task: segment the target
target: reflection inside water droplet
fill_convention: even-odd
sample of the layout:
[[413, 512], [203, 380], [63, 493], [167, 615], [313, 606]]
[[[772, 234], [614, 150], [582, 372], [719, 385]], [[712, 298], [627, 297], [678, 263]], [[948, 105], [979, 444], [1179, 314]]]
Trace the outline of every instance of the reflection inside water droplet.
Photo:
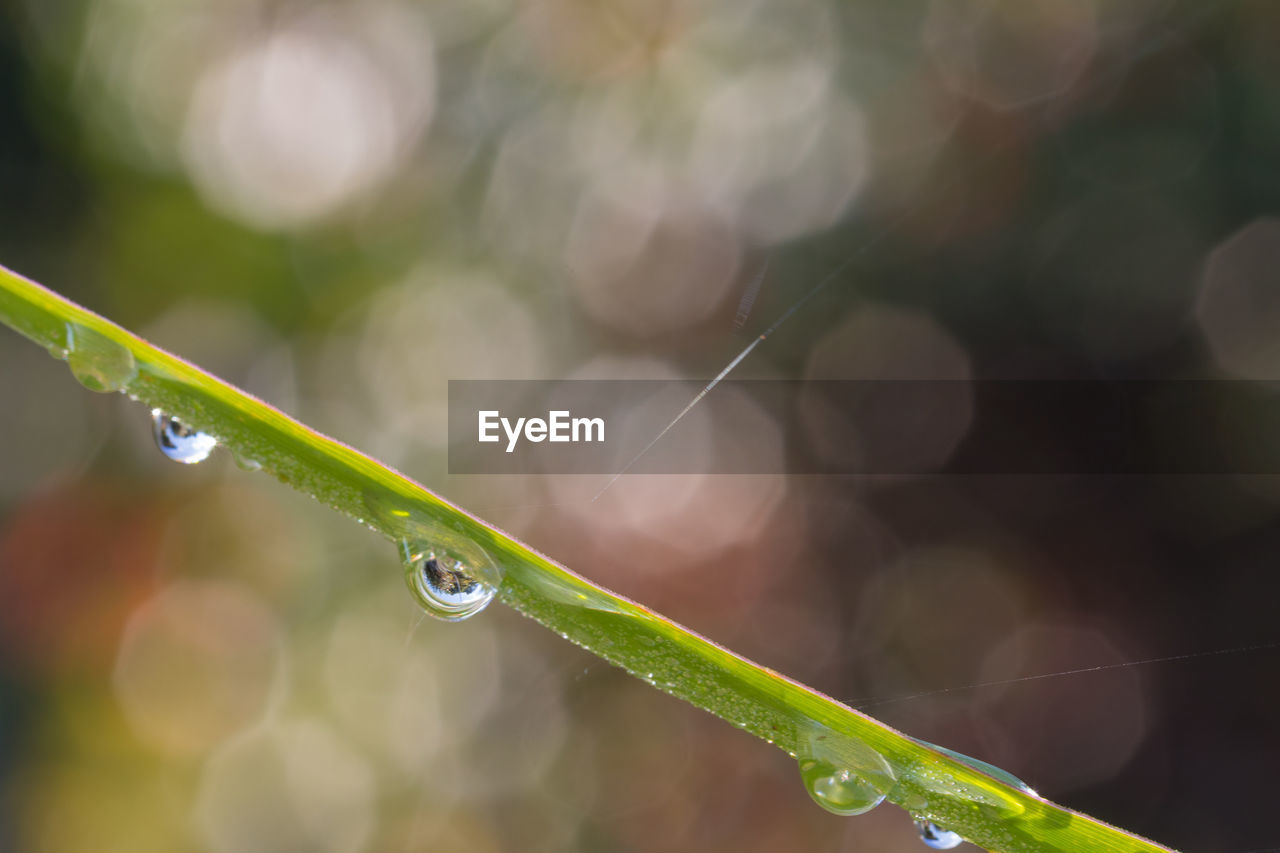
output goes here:
[[863, 814], [881, 803], [896, 783], [896, 775], [884, 757], [868, 744], [816, 724], [802, 734], [799, 767], [804, 785], [811, 798], [826, 810], [839, 815], [848, 816]]
[[925, 845], [933, 849], [945, 850], [954, 848], [963, 842], [961, 836], [954, 832], [942, 829], [932, 822], [925, 820], [916, 820], [915, 824]]
[[804, 785], [813, 800], [825, 809], [837, 815], [852, 816], [868, 812], [884, 800], [885, 795], [872, 784], [852, 771], [838, 767], [829, 762], [805, 757], [798, 762]]
[[113, 392], [122, 390], [136, 376], [137, 368], [132, 352], [99, 332], [74, 323], [68, 323], [66, 327], [67, 344], [66, 357], [68, 365], [76, 379], [88, 389], [99, 392]]
[[401, 543], [407, 583], [428, 614], [447, 621], [459, 621], [483, 610], [494, 598], [501, 580], [501, 573], [479, 546], [465, 540], [459, 539], [445, 543], [416, 546], [406, 540]]
[[208, 458], [217, 445], [216, 439], [206, 433], [189, 428], [175, 417], [166, 414], [157, 408], [152, 410], [154, 436], [158, 447], [169, 459], [186, 464], [196, 464]]

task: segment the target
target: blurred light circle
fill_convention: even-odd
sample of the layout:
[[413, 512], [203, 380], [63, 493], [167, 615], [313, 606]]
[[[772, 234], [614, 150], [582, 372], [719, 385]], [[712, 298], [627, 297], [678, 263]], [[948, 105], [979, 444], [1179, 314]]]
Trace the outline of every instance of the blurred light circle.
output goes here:
[[923, 31], [924, 44], [943, 82], [950, 88], [995, 110], [1015, 109], [1063, 93], [1079, 78], [1094, 55], [1098, 38], [1094, 0], [933, 0]]
[[[539, 789], [568, 736], [568, 717], [564, 705], [562, 684], [534, 648], [510, 642], [497, 646], [499, 664], [494, 681], [500, 697], [485, 713], [446, 721], [446, 747], [422, 781], [444, 798], [455, 795], [474, 800], [493, 801]], [[448, 679], [448, 668], [465, 666], [465, 653], [439, 657], [442, 681]], [[473, 722], [468, 737], [465, 728], [453, 729], [452, 721], [464, 726]], [[452, 647], [456, 653], [464, 650], [461, 644]]]
[[[490, 174], [482, 212], [482, 224], [496, 250], [518, 258], [561, 264], [564, 247], [582, 190], [583, 178], [574, 155], [574, 131], [572, 113], [553, 104], [517, 121], [502, 136]], [[517, 99], [515, 94], [493, 92], [499, 84], [490, 82], [476, 95], [482, 109], [486, 98], [503, 98], [491, 109], [504, 114], [512, 108], [507, 99]], [[527, 94], [526, 99], [541, 97]]]
[[718, 306], [734, 280], [740, 259], [736, 232], [697, 196], [689, 194], [652, 169], [602, 175], [581, 199], [568, 240], [565, 258], [581, 303], [592, 317], [614, 329], [638, 336], [650, 336], [685, 328], [705, 320]]
[[389, 177], [430, 116], [434, 105], [434, 63], [429, 30], [403, 6], [378, 3], [361, 6], [359, 15], [318, 11], [251, 41], [205, 70], [196, 86], [187, 118], [183, 149], [186, 166], [201, 193], [212, 206], [251, 225], [267, 228], [298, 226], [330, 215]]
[[[873, 183], [864, 191], [875, 197], [874, 202], [895, 205], [911, 204], [918, 201], [921, 188], [937, 180], [931, 167], [959, 124], [964, 111], [952, 99], [939, 92], [931, 78], [913, 66], [908, 73], [894, 69], [891, 77], [864, 103], [870, 152], [869, 178]], [[886, 74], [884, 70], [873, 67], [868, 73], [872, 77]]]
[[263, 716], [280, 673], [281, 650], [277, 620], [258, 598], [235, 583], [181, 580], [168, 586], [134, 612], [126, 627], [117, 656], [113, 680], [116, 696], [138, 738], [159, 750], [176, 755], [196, 755]]
[[[1036, 768], [1034, 783], [1042, 790], [1067, 791], [1110, 779], [1124, 767], [1142, 743], [1146, 732], [1146, 703], [1138, 669], [1120, 666], [1127, 659], [1102, 630], [1062, 624], [1037, 624], [1020, 629], [991, 650], [982, 664], [977, 682], [1016, 682], [988, 687], [974, 693], [975, 711], [997, 724], [1017, 747], [1019, 765]], [[1102, 671], [1050, 678], [1039, 676], [1085, 668], [1106, 668]]]
[[[643, 139], [653, 118], [645, 108], [642, 93], [635, 86], [617, 85], [578, 97], [573, 109], [570, 122], [566, 128], [572, 159], [586, 170], [586, 175], [605, 177], [610, 172], [621, 169], [637, 170], [633, 160], [641, 149]], [[650, 169], [656, 171], [659, 164], [650, 161]]]
[[421, 622], [422, 615], [410, 606], [401, 583], [397, 582], [346, 608], [332, 629], [324, 661], [324, 680], [336, 720], [351, 737], [400, 771], [404, 780], [420, 780], [432, 770], [440, 752], [454, 742], [469, 738], [498, 702], [501, 686], [496, 639], [484, 626], [468, 625], [465, 632]]
[[377, 822], [374, 810], [375, 780], [369, 764], [321, 722], [307, 719], [255, 730], [232, 740], [207, 762], [201, 779], [195, 809], [196, 826], [204, 843], [216, 853], [238, 853], [249, 850], [301, 850], [343, 853], [363, 849]]
[[114, 146], [113, 153], [129, 158], [141, 170], [172, 169], [177, 165], [175, 146], [194, 85], [208, 64], [233, 41], [239, 2], [162, 4], [140, 3], [135, 0], [103, 0], [88, 6], [79, 60], [83, 72], [76, 78], [76, 94], [79, 108], [99, 131], [93, 142]]
[[191, 297], [179, 301], [141, 330], [147, 339], [174, 352], [181, 351], [185, 358], [229, 381], [242, 385], [257, 354], [278, 342], [278, 336], [250, 305], [230, 300]]
[[[892, 307], [867, 305], [859, 308], [816, 342], [810, 351], [799, 402], [800, 418], [815, 452], [835, 466], [871, 466], [879, 473], [917, 473], [942, 467], [970, 428], [973, 415], [970, 360], [963, 347], [928, 315]], [[823, 386], [821, 380], [862, 380], [861, 384]], [[838, 401], [824, 397], [828, 389], [839, 396]]]
[[[448, 379], [539, 379], [545, 369], [544, 331], [526, 304], [484, 270], [425, 267], [414, 273], [403, 285], [379, 292], [369, 309], [356, 354], [362, 384], [375, 407], [377, 434], [370, 437], [373, 451], [395, 463], [411, 449], [443, 447], [447, 440]], [[355, 412], [359, 419], [367, 424], [368, 412]]]
[[[554, 505], [562, 512], [577, 521], [582, 530], [616, 531], [657, 529], [680, 515], [705, 475], [701, 470], [682, 475], [649, 476], [629, 474], [612, 483], [597, 499], [592, 500], [608, 482], [608, 477], [560, 475], [548, 477], [548, 493]], [[687, 402], [679, 385], [672, 382], [663, 393], [647, 398], [637, 398], [623, 410], [606, 414], [606, 421], [618, 424], [622, 433], [614, 466], [620, 472]], [[568, 375], [566, 379], [657, 380], [675, 380], [680, 377], [671, 366], [655, 359], [628, 359], [616, 357], [598, 357]], [[686, 416], [685, 439], [695, 451], [711, 451], [711, 427], [707, 413], [696, 407]]]
[[[632, 332], [653, 313], [644, 301], [646, 290], [716, 291], [733, 270], [737, 240], [779, 241], [829, 225], [841, 216], [866, 176], [867, 152], [861, 112], [830, 84], [840, 54], [833, 15], [825, 2], [715, 3], [631, 4], [586, 11], [561, 2], [529, 10], [493, 40], [472, 98], [484, 122], [506, 125], [485, 201], [484, 217], [501, 249], [549, 264], [567, 262], [581, 284], [607, 291], [598, 299], [586, 298], [588, 311]], [[546, 90], [561, 73], [595, 76], [602, 85], [572, 89], [572, 95], [533, 112], [524, 105], [546, 99]], [[640, 318], [625, 320], [630, 304], [612, 309], [608, 283], [639, 301]], [[605, 29], [588, 45], [562, 45], [569, 33]], [[631, 260], [631, 278], [617, 280], [626, 270], [610, 266], [613, 275], [602, 280], [600, 267]], [[684, 313], [695, 323], [697, 311]]]
[[690, 4], [702, 13], [684, 37], [674, 45], [672, 62], [694, 76], [709, 72], [733, 78], [752, 65], [787, 65], [806, 58], [832, 68], [845, 57], [846, 43], [844, 39], [847, 10], [822, 0], [788, 0], [781, 2], [754, 0], [699, 0]]
[[295, 407], [296, 391], [293, 357], [288, 346], [261, 316], [247, 305], [226, 299], [217, 300], [194, 297], [182, 300], [144, 328], [142, 333], [146, 339], [172, 352], [181, 352], [184, 359], [286, 411]]
[[[592, 530], [616, 547], [628, 539], [660, 544], [689, 556], [708, 556], [759, 531], [786, 494], [785, 477], [714, 476], [707, 473], [717, 454], [741, 455], [758, 461], [762, 470], [782, 470], [783, 445], [780, 428], [760, 405], [740, 391], [723, 385], [691, 409], [680, 421], [682, 447], [679, 458], [692, 460], [688, 473], [643, 475], [643, 456], [632, 471], [614, 481], [601, 493], [609, 477], [549, 476], [548, 491], [557, 507], [585, 530]], [[704, 382], [669, 383], [655, 396], [637, 400], [622, 410], [605, 417], [621, 431], [615, 469], [620, 472], [694, 398]], [[572, 373], [570, 379], [678, 379], [678, 374], [666, 364], [650, 360], [598, 359]], [[638, 560], [635, 569], [658, 575], [688, 567], [684, 560]]]
[[587, 78], [610, 79], [657, 64], [666, 43], [681, 29], [685, 19], [693, 15], [685, 8], [694, 5], [685, 0], [652, 3], [647, 0], [614, 0], [599, 4], [583, 4], [574, 0], [544, 0], [531, 4], [522, 4], [513, 26], [521, 43], [528, 45], [534, 63], [544, 74], [574, 79]]
[[1268, 217], [1254, 221], [1218, 245], [1208, 257], [1197, 308], [1197, 319], [1219, 365], [1237, 376], [1255, 380], [1280, 380], [1280, 289], [1277, 285], [1276, 273], [1280, 268], [1280, 218]]
[[831, 87], [832, 70], [809, 57], [781, 66], [766, 66], [727, 78], [710, 96], [700, 118], [690, 154], [691, 175], [711, 201], [758, 243], [780, 242], [834, 224], [866, 179], [869, 153], [861, 111]]

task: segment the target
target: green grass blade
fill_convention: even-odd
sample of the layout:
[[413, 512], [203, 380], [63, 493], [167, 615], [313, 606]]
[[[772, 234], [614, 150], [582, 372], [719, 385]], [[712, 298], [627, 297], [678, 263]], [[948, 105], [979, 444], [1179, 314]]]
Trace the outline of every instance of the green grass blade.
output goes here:
[[[288, 484], [375, 529], [395, 542], [432, 527], [469, 539], [485, 549], [504, 571], [500, 600], [597, 655], [795, 755], [817, 758], [850, 769], [873, 769], [888, 800], [989, 850], [1010, 853], [1053, 851], [1142, 853], [1169, 849], [1037, 797], [997, 769], [971, 764], [949, 751], [931, 747], [773, 671], [753, 663], [643, 607], [582, 578], [381, 463], [294, 420], [279, 411], [31, 281], [0, 267], [0, 320], [72, 365], [84, 383], [99, 390], [118, 390], [216, 437], [224, 446]], [[396, 550], [388, 548], [388, 562], [396, 560]]]

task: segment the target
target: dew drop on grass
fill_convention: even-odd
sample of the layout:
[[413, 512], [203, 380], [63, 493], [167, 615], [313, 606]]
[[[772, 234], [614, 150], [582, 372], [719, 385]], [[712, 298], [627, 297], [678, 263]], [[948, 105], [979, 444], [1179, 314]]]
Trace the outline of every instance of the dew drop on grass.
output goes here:
[[813, 800], [826, 810], [842, 816], [860, 815], [869, 811], [881, 803], [896, 784], [896, 775], [884, 756], [864, 742], [839, 735], [827, 727], [815, 724], [807, 731], [801, 732], [798, 764], [804, 786]]
[[844, 816], [854, 816], [868, 812], [884, 800], [885, 794], [875, 786], [852, 771], [838, 767], [830, 762], [811, 758], [803, 758], [798, 762], [804, 786], [814, 801], [829, 812]]
[[158, 409], [152, 409], [154, 438], [158, 447], [169, 459], [186, 464], [196, 464], [208, 458], [217, 445], [216, 439], [206, 433], [189, 428], [176, 418], [165, 413]]
[[459, 539], [448, 543], [415, 544], [406, 539], [402, 543], [402, 554], [408, 586], [428, 614], [446, 621], [461, 621], [483, 610], [494, 598], [501, 580], [501, 573], [480, 547], [468, 541]]
[[1007, 771], [992, 764], [945, 747], [918, 739], [914, 739], [918, 743], [945, 754], [968, 766], [996, 779], [1023, 793], [1038, 798], [1038, 793], [1023, 781]]
[[250, 472], [260, 471], [262, 467], [261, 463], [254, 459], [239, 453], [233, 453], [233, 458], [237, 466], [241, 469]]
[[916, 820], [915, 824], [925, 845], [932, 849], [945, 850], [951, 849], [962, 843], [963, 839], [957, 833], [942, 829], [932, 822], [927, 820]]
[[66, 327], [67, 342], [66, 357], [70, 369], [77, 380], [88, 389], [99, 392], [116, 392], [124, 389], [137, 373], [137, 368], [132, 352], [98, 332], [75, 323], [68, 323]]

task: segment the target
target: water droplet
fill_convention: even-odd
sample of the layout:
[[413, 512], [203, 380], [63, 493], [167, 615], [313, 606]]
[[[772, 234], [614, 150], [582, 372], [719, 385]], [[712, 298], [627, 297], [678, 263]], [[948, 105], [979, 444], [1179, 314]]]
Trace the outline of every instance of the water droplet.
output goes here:
[[137, 367], [132, 354], [129, 350], [102, 334], [86, 327], [69, 322], [66, 327], [67, 339], [67, 362], [75, 378], [88, 389], [99, 392], [113, 392], [122, 390], [137, 375]]
[[953, 750], [922, 740], [914, 739], [919, 743], [944, 754], [1024, 793], [1035, 797], [1039, 796], [1030, 786], [1007, 771], [994, 765]]
[[815, 724], [801, 733], [799, 766], [804, 784], [811, 797], [825, 809], [839, 815], [857, 815], [869, 811], [881, 802], [897, 783], [896, 775], [884, 756], [864, 742], [839, 734], [824, 726]]
[[250, 472], [260, 471], [262, 467], [261, 463], [256, 460], [239, 453], [233, 453], [233, 458], [237, 466], [241, 469]]
[[922, 812], [928, 808], [929, 802], [924, 796], [918, 793], [910, 793], [901, 805], [910, 812]]
[[852, 816], [866, 813], [883, 801], [886, 796], [878, 788], [852, 771], [837, 767], [830, 762], [806, 757], [798, 762], [805, 787], [812, 799], [825, 809], [837, 815]]
[[933, 849], [944, 850], [952, 849], [963, 842], [963, 838], [957, 833], [942, 829], [932, 822], [925, 820], [916, 820], [915, 824], [925, 845]]
[[206, 433], [189, 428], [175, 417], [166, 414], [158, 409], [152, 409], [154, 435], [157, 445], [168, 458], [184, 464], [196, 464], [208, 458], [217, 445], [216, 439]]
[[428, 545], [416, 545], [408, 540], [401, 541], [407, 584], [428, 614], [447, 621], [461, 621], [483, 610], [494, 598], [501, 580], [501, 572], [478, 545], [458, 537], [450, 537], [448, 542], [438, 542]]

